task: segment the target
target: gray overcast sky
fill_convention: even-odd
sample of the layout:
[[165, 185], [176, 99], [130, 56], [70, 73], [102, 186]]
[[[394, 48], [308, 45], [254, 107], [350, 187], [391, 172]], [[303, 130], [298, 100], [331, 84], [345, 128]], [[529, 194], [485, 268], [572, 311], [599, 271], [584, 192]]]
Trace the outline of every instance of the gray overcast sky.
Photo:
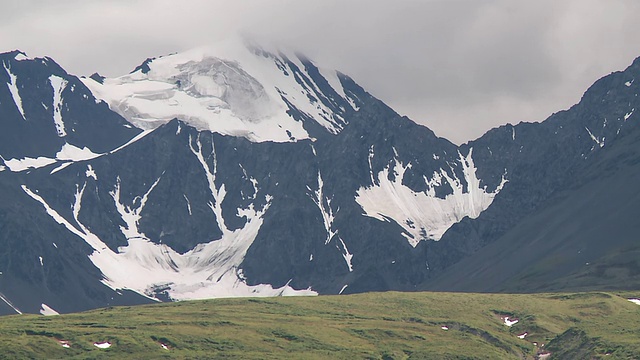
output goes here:
[[640, 0], [388, 0], [247, 0], [239, 1], [197, 0], [170, 1], [166, 0], [2, 0], [0, 19], [0, 52], [19, 48], [32, 56], [50, 56], [73, 74], [87, 75], [97, 71], [106, 76], [117, 76], [127, 73], [146, 58], [183, 50], [214, 42], [240, 30], [274, 39], [302, 51], [322, 66], [335, 68], [348, 74], [369, 91], [399, 112], [429, 127], [439, 135], [459, 143], [478, 137], [490, 128], [507, 122], [538, 121], [577, 102], [584, 91], [597, 79], [613, 71], [625, 69], [640, 53]]

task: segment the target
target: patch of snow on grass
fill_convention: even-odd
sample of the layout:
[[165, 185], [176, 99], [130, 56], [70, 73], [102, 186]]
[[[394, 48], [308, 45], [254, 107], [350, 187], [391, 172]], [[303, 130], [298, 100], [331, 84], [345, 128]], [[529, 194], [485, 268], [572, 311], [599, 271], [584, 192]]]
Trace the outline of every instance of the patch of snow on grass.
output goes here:
[[107, 349], [111, 347], [113, 345], [109, 342], [95, 342], [93, 345], [101, 349]]
[[52, 316], [59, 315], [59, 313], [55, 310], [50, 307], [46, 304], [42, 303], [44, 304], [41, 304], [40, 314], [44, 315], [45, 316]]
[[640, 299], [636, 298], [631, 298], [627, 300], [637, 305], [640, 305]]
[[18, 52], [16, 56], [13, 58], [17, 61], [19, 61], [32, 60], [32, 59], [28, 57], [25, 53], [19, 52]]
[[511, 327], [517, 323], [520, 321], [517, 319], [511, 319], [508, 317], [504, 317], [503, 321], [506, 326]]

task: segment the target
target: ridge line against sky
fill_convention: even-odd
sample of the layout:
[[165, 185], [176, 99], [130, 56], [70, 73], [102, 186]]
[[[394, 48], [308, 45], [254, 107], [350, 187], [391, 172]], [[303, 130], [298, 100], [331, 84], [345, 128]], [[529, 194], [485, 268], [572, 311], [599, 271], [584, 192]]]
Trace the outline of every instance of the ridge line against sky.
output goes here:
[[321, 66], [337, 69], [351, 76], [368, 91], [398, 111], [458, 144], [478, 137], [491, 128], [506, 123], [543, 120], [551, 114], [575, 104], [594, 81], [610, 72], [625, 69], [640, 53], [640, 23], [634, 17], [640, 13], [640, 0], [433, 0], [375, 1], [248, 0], [232, 2], [216, 0], [188, 0], [179, 3], [168, 0], [99, 1], [95, 0], [4, 0], [0, 17], [0, 52], [20, 49], [32, 56], [50, 56], [73, 74], [88, 75], [96, 71], [107, 76], [124, 75], [147, 58], [170, 53], [216, 42], [240, 31], [276, 40], [307, 55]]

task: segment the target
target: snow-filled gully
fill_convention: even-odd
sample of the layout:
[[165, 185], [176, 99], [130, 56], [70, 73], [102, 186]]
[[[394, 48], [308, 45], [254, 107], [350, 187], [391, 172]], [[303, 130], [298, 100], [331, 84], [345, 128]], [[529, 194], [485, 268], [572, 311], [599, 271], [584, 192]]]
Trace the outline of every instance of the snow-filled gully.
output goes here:
[[307, 188], [309, 192], [308, 195], [316, 205], [322, 214], [323, 224], [325, 228], [326, 234], [325, 245], [329, 244], [329, 243], [338, 232], [333, 227], [333, 222], [335, 218], [331, 204], [332, 199], [324, 196], [323, 192], [324, 188], [323, 180], [320, 172], [318, 172], [317, 182], [318, 186], [318, 190], [312, 190], [308, 185]]
[[6, 72], [9, 76], [9, 81], [7, 85], [11, 94], [15, 104], [22, 117], [22, 119], [26, 121], [25, 113], [23, 108], [22, 99], [19, 93], [19, 90], [17, 84], [17, 76], [12, 73], [10, 66], [3, 62], [3, 66]]
[[53, 75], [49, 77], [49, 81], [53, 91], [53, 118], [57, 133], [59, 137], [64, 137], [67, 135], [63, 119], [62, 114], [63, 101], [62, 94], [66, 87], [69, 81], [57, 76]]
[[[317, 180], [318, 189], [314, 190], [307, 186], [308, 193], [306, 194], [309, 196], [321, 213], [326, 234], [325, 245], [328, 245], [334, 238], [338, 238], [334, 245], [342, 255], [348, 268], [349, 272], [353, 271], [352, 259], [353, 255], [348, 249], [343, 239], [338, 234], [338, 230], [334, 228], [335, 213], [334, 213], [332, 205], [332, 198], [326, 197], [324, 194], [324, 182], [320, 171], [318, 171]], [[315, 150], [312, 146], [312, 149], [315, 156]], [[336, 209], [336, 213], [340, 210], [338, 209]]]
[[[377, 174], [377, 180], [372, 168], [372, 160], [375, 154], [373, 145], [369, 153], [369, 162], [372, 185], [361, 187], [357, 192], [356, 200], [367, 216], [375, 218], [381, 221], [394, 221], [404, 229], [403, 235], [414, 248], [422, 240], [439, 240], [442, 236], [451, 226], [465, 217], [477, 218], [481, 212], [487, 209], [507, 181], [504, 174], [501, 182], [493, 192], [487, 192], [486, 188], [480, 188], [480, 181], [477, 177], [471, 149], [466, 157], [459, 153], [459, 162], [462, 167], [464, 179], [458, 179], [453, 171], [449, 173], [443, 169], [435, 172], [430, 179], [425, 176], [424, 180], [427, 186], [426, 191], [416, 192], [403, 184], [404, 176], [407, 170], [411, 168], [411, 163], [403, 164], [396, 155], [393, 160], [393, 165], [388, 166]], [[447, 184], [452, 188], [453, 192], [444, 198], [436, 197], [436, 187]], [[391, 172], [395, 175], [393, 181], [388, 179]], [[466, 193], [464, 189], [463, 180], [467, 185]]]
[[[160, 177], [142, 194], [129, 205], [121, 198], [121, 182], [119, 178], [110, 194], [117, 210], [124, 224], [120, 229], [127, 239], [128, 244], [113, 251], [96, 235], [91, 232], [80, 220], [79, 216], [87, 183], [77, 187], [73, 207], [73, 221], [67, 220], [48, 204], [44, 198], [23, 184], [22, 188], [24, 192], [43, 206], [47, 214], [69, 231], [82, 239], [94, 249], [89, 258], [104, 275], [102, 282], [113, 289], [127, 289], [135, 291], [155, 300], [157, 289], [166, 290], [171, 299], [178, 300], [221, 297], [298, 295], [317, 295], [312, 289], [296, 290], [287, 285], [280, 288], [274, 288], [269, 284], [247, 285], [240, 266], [249, 248], [255, 239], [263, 222], [263, 216], [269, 208], [272, 199], [270, 195], [265, 196], [266, 205], [261, 209], [255, 209], [251, 204], [248, 209], [238, 208], [238, 216], [247, 216], [247, 222], [244, 227], [233, 231], [227, 228], [222, 217], [221, 204], [226, 194], [224, 184], [216, 186], [217, 166], [214, 150], [213, 154], [213, 167], [209, 166], [202, 151], [202, 145], [198, 138], [190, 142], [192, 151], [202, 166], [210, 186], [210, 190], [213, 200], [209, 205], [223, 234], [222, 238], [198, 245], [184, 254], [180, 254], [164, 244], [155, 243], [139, 230], [138, 225], [149, 197], [163, 177]], [[254, 183], [256, 179], [249, 179]]]

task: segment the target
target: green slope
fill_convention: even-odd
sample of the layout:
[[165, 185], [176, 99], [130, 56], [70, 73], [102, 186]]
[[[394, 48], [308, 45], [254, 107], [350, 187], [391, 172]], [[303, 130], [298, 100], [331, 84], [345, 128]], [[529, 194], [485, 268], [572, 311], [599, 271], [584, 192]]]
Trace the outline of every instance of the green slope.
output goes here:
[[[148, 359], [172, 358], [207, 359], [211, 358], [266, 359], [292, 358], [399, 359], [535, 359], [537, 353], [550, 350], [561, 358], [593, 358], [622, 359], [640, 357], [640, 307], [625, 299], [637, 294], [580, 293], [576, 294], [534, 294], [389, 293], [299, 298], [239, 299], [223, 299], [104, 309], [83, 313], [49, 317], [27, 315], [3, 317], [0, 323], [0, 358], [76, 358], [80, 359], [125, 358]], [[499, 315], [510, 315], [521, 320], [512, 327], [505, 326]], [[92, 344], [106, 341], [113, 343], [109, 349], [99, 349]], [[63, 348], [57, 340], [69, 341], [71, 348]], [[524, 332], [530, 333], [524, 340], [516, 336]]]

